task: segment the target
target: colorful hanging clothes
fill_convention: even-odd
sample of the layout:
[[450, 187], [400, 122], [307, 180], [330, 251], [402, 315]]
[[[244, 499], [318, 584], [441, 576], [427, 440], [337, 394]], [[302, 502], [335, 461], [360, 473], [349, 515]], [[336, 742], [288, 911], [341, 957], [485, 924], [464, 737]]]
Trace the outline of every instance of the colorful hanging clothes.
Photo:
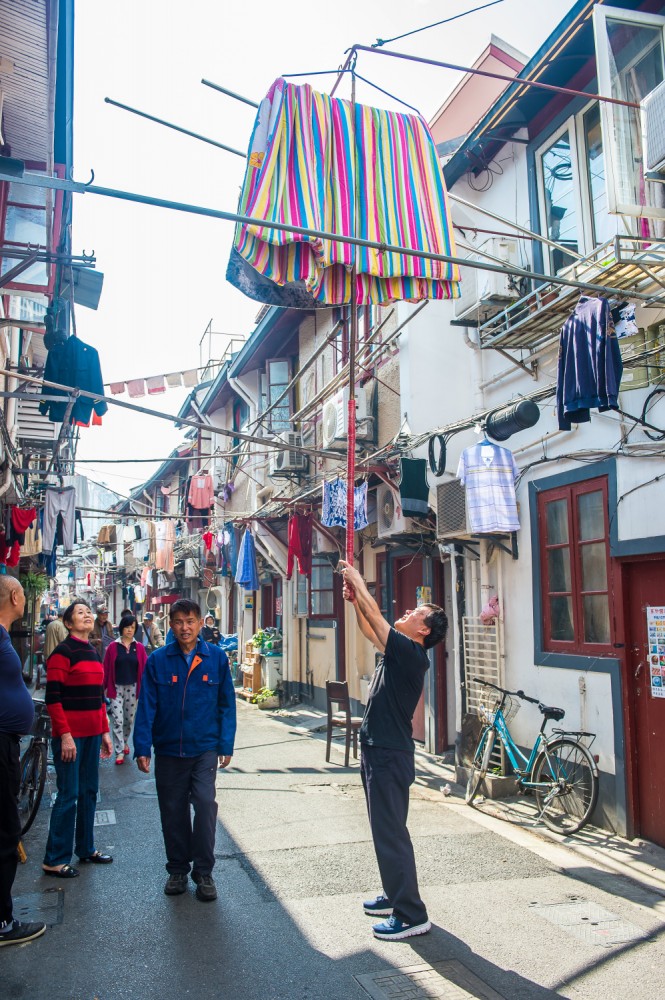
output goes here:
[[[330, 483], [323, 482], [323, 502], [321, 524], [327, 527], [346, 527], [347, 489], [345, 480], [338, 478]], [[367, 483], [363, 483], [354, 489], [354, 531], [363, 530], [368, 524], [367, 509]]]
[[235, 577], [235, 582], [244, 586], [244, 590], [255, 591], [259, 589], [258, 572], [256, 560], [255, 545], [253, 537], [250, 530], [246, 529], [239, 547]]
[[486, 441], [465, 449], [460, 457], [457, 476], [465, 487], [467, 516], [471, 532], [476, 534], [515, 531], [520, 529], [515, 490], [515, 480], [519, 474], [512, 451]]
[[589, 422], [591, 409], [597, 409], [601, 412], [618, 408], [618, 395], [623, 369], [621, 354], [608, 301], [603, 298], [592, 298], [582, 295], [573, 312], [561, 329], [558, 364], [556, 395], [559, 430], [570, 430], [573, 423]]
[[[435, 144], [424, 120], [416, 115], [396, 113], [356, 104], [354, 119], [350, 102], [313, 91], [309, 85], [300, 86], [277, 79], [260, 105], [249, 147], [247, 169], [239, 203], [239, 213], [266, 221], [266, 226], [238, 225], [227, 279], [251, 297], [270, 304], [306, 307], [351, 303], [354, 294], [359, 305], [399, 300], [446, 299], [458, 297], [460, 273], [457, 265], [271, 229], [272, 221], [439, 254], [455, 255], [452, 227], [443, 177]], [[354, 258], [358, 270], [355, 290], [351, 286]], [[356, 189], [360, 208], [356, 232]]]
[[297, 559], [298, 570], [301, 575], [311, 576], [312, 566], [312, 541], [313, 519], [312, 514], [295, 514], [289, 519], [288, 528], [287, 580], [291, 579], [295, 559]]

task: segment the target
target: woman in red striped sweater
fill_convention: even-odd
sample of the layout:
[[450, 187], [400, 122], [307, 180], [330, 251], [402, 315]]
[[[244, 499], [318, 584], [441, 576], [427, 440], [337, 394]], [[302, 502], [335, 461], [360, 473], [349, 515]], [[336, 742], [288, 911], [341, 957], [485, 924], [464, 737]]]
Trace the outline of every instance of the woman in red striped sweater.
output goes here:
[[81, 862], [108, 864], [114, 859], [101, 853], [94, 848], [94, 820], [98, 787], [99, 757], [110, 757], [112, 749], [103, 691], [103, 667], [93, 647], [88, 641], [94, 622], [92, 611], [86, 602], [79, 599], [67, 607], [63, 615], [63, 621], [70, 635], [55, 648], [47, 662], [46, 704], [52, 722], [53, 756], [57, 780], [57, 796], [52, 811], [43, 867], [43, 874], [60, 878], [75, 878], [80, 872], [70, 864], [73, 845]]

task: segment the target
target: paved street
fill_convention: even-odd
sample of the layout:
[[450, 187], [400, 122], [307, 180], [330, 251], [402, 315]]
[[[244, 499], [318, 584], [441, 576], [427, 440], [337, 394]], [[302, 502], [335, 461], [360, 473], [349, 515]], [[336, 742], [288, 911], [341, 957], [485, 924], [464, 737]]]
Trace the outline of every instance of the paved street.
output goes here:
[[[114, 821], [98, 828], [97, 848], [114, 854], [113, 866], [82, 868], [80, 879], [63, 883], [39, 875], [49, 813], [46, 804], [25, 841], [29, 861], [19, 869], [15, 889], [20, 904], [39, 908], [50, 925], [42, 940], [0, 954], [1, 996], [10, 1000], [156, 1000], [173, 997], [239, 1000], [360, 1000], [369, 997], [507, 998], [610, 1000], [663, 996], [665, 894], [627, 878], [623, 865], [599, 867], [592, 852], [573, 852], [527, 830], [517, 811], [506, 823], [464, 805], [459, 786], [446, 798], [441, 790], [450, 772], [422, 756], [413, 797], [410, 825], [416, 849], [421, 885], [434, 927], [430, 935], [400, 944], [375, 941], [359, 903], [379, 888], [357, 763], [345, 769], [339, 743], [326, 766], [324, 736], [307, 733], [297, 715], [269, 716], [240, 703], [235, 766], [218, 776], [217, 903], [199, 903], [193, 893], [169, 899], [162, 892], [166, 876], [154, 782], [131, 766], [102, 765], [100, 819]], [[636, 874], [651, 868], [654, 881], [660, 879], [660, 852]]]

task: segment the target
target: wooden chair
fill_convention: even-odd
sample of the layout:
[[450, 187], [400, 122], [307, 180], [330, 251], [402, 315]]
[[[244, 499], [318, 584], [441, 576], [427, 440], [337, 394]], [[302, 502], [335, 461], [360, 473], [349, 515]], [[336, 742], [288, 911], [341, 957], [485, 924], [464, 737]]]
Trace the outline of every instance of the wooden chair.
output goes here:
[[[362, 722], [362, 718], [351, 715], [348, 682], [326, 681], [327, 707], [327, 731], [326, 762], [330, 762], [331, 743], [334, 729], [341, 728], [345, 730], [345, 759], [344, 766], [348, 768], [351, 739], [353, 737], [353, 757], [357, 759], [358, 732]], [[332, 710], [335, 705], [337, 710]]]

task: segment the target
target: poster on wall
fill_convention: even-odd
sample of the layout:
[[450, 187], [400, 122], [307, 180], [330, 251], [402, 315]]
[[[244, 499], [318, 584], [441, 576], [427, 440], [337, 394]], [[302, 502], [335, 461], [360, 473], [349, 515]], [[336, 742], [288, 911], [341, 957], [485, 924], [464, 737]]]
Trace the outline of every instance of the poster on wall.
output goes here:
[[431, 591], [431, 587], [425, 585], [416, 587], [416, 606], [419, 607], [425, 604], [430, 604], [432, 600]]
[[665, 698], [665, 607], [657, 607], [647, 606], [647, 622], [648, 660], [650, 676], [650, 690], [652, 698]]

